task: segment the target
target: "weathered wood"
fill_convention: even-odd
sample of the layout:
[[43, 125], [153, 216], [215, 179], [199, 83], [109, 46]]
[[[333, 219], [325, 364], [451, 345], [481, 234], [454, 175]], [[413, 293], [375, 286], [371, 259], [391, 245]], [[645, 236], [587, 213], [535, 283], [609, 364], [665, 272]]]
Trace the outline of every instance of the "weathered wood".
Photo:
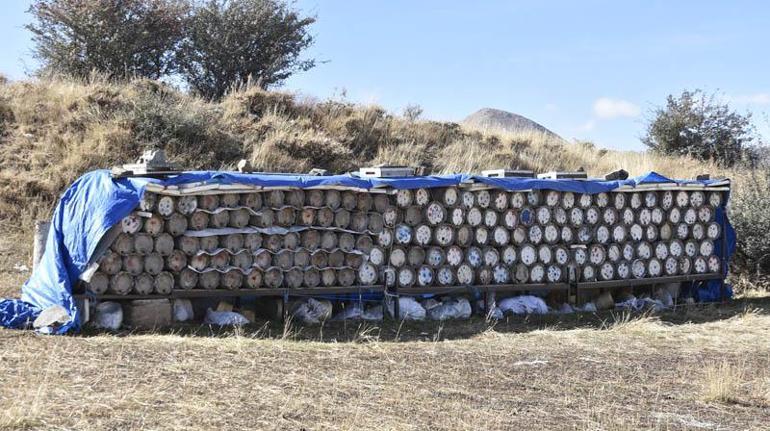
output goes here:
[[335, 269], [328, 268], [321, 271], [321, 281], [323, 285], [327, 287], [331, 286], [335, 286], [337, 283], [337, 274]]
[[253, 262], [253, 259], [251, 254], [247, 252], [242, 252], [236, 254], [231, 257], [231, 265], [245, 270], [251, 267]]
[[217, 269], [223, 269], [229, 265], [230, 258], [230, 254], [225, 251], [220, 251], [210, 257], [210, 267]]
[[198, 208], [203, 209], [209, 211], [213, 211], [217, 209], [220, 205], [220, 195], [216, 194], [207, 194], [205, 195], [200, 195], [196, 198], [198, 198]]
[[240, 201], [240, 196], [235, 193], [222, 194], [220, 200], [220, 206], [227, 208], [234, 208], [238, 206]]
[[207, 268], [209, 264], [210, 259], [208, 255], [204, 254], [199, 254], [201, 255], [196, 255], [191, 257], [189, 261], [190, 266], [197, 271], [201, 271]]
[[154, 288], [154, 277], [147, 273], [142, 273], [134, 278], [133, 288], [133, 292], [139, 295], [148, 295], [153, 292]]
[[128, 234], [120, 233], [116, 238], [111, 246], [112, 250], [122, 256], [126, 256], [134, 252], [134, 237]]
[[226, 289], [231, 290], [235, 290], [239, 289], [243, 284], [243, 275], [240, 271], [236, 270], [232, 270], [225, 273], [221, 276], [221, 285]]
[[262, 287], [263, 279], [263, 273], [259, 270], [253, 269], [246, 277], [245, 283], [247, 287], [252, 288], [258, 288]]
[[148, 234], [144, 233], [134, 234], [134, 249], [136, 253], [142, 256], [152, 252], [154, 246], [154, 242], [152, 237]]
[[198, 280], [198, 284], [200, 288], [207, 290], [213, 290], [218, 288], [220, 284], [220, 273], [216, 271], [210, 271], [199, 274]]
[[244, 206], [256, 211], [262, 208], [263, 204], [262, 193], [243, 193], [239, 195], [239, 205]]
[[310, 268], [303, 271], [303, 281], [302, 283], [305, 287], [312, 288], [319, 286], [321, 282], [321, 274], [319, 270], [312, 268]]
[[349, 233], [341, 233], [338, 237], [338, 246], [342, 251], [347, 252], [354, 250], [356, 241], [354, 236]]
[[118, 273], [122, 268], [122, 257], [117, 253], [110, 250], [107, 250], [100, 260], [99, 265], [99, 271], [100, 271], [107, 275], [113, 275]]
[[153, 236], [156, 236], [162, 233], [164, 229], [164, 221], [158, 214], [153, 214], [152, 216], [144, 220], [143, 231]]
[[288, 270], [290, 268], [294, 265], [294, 254], [289, 250], [281, 250], [273, 255], [273, 266], [276, 266], [284, 270]]
[[321, 250], [311, 253], [311, 265], [318, 268], [324, 268], [328, 266], [328, 252]]
[[170, 294], [174, 287], [174, 279], [173, 275], [169, 272], [162, 272], [156, 276], [155, 275], [154, 289], [156, 293], [164, 295]]
[[356, 278], [356, 272], [352, 269], [346, 268], [338, 269], [336, 272], [337, 279], [340, 285], [344, 287], [352, 286], [355, 282]]
[[121, 271], [110, 278], [110, 282], [108, 291], [114, 294], [121, 295], [126, 295], [130, 293], [133, 287], [133, 277], [129, 273], [125, 271]]
[[185, 290], [193, 289], [198, 283], [199, 274], [189, 268], [185, 268], [177, 274], [175, 275], [176, 279], [175, 286]]
[[157, 275], [163, 270], [164, 266], [164, 260], [163, 256], [156, 252], [153, 252], [144, 257], [144, 271], [152, 275]]
[[341, 267], [345, 265], [345, 253], [340, 250], [336, 250], [328, 254], [328, 266], [336, 268]]
[[137, 254], [130, 254], [123, 257], [123, 267], [126, 272], [133, 276], [137, 275], [143, 272], [144, 268], [144, 261], [143, 257]]
[[201, 249], [208, 252], [212, 252], [219, 247], [219, 238], [216, 236], [208, 236], [206, 237], [200, 237], [199, 242], [200, 240], [200, 245]]
[[110, 277], [107, 273], [96, 271], [92, 276], [87, 286], [87, 290], [95, 294], [103, 294], [107, 292], [110, 286]]
[[185, 253], [180, 250], [174, 250], [166, 259], [165, 266], [169, 271], [174, 272], [178, 272], [187, 266], [187, 257]]
[[344, 191], [341, 195], [341, 207], [347, 211], [352, 211], [356, 208], [357, 204], [357, 198], [356, 193], [349, 191]]
[[292, 207], [287, 206], [276, 211], [275, 218], [275, 223], [280, 226], [287, 227], [293, 226], [296, 222], [297, 216], [297, 211]]
[[284, 279], [284, 274], [280, 269], [276, 268], [270, 268], [264, 272], [263, 277], [263, 282], [267, 287], [272, 288], [278, 288], [282, 286]]
[[347, 229], [351, 222], [351, 215], [349, 211], [345, 209], [340, 209], [335, 212], [333, 225], [338, 228]]
[[327, 250], [331, 250], [337, 247], [338, 242], [338, 238], [336, 233], [331, 231], [324, 231], [321, 236], [321, 240], [320, 245], [322, 249]]
[[[174, 237], [164, 232], [156, 237], [155, 238], [155, 242], [153, 249], [162, 256], [169, 256], [173, 250], [174, 252]], [[195, 254], [200, 248], [200, 240], [197, 238], [189, 236], [180, 236], [178, 239], [178, 248], [190, 255]]]
[[220, 242], [220, 247], [231, 251], [232, 252], [236, 252], [244, 248], [244, 238], [242, 234], [235, 233], [222, 236], [219, 236]]

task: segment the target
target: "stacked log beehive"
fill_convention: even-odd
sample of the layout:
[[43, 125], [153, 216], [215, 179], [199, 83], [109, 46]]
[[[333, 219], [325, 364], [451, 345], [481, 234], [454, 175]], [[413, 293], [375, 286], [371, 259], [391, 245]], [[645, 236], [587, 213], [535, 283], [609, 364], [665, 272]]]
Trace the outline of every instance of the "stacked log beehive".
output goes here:
[[631, 191], [585, 194], [547, 190], [512, 192], [497, 189], [451, 188], [396, 190], [392, 194], [313, 189], [174, 196], [146, 193], [135, 213], [122, 220], [120, 234], [100, 261], [99, 270], [90, 280], [89, 289], [96, 294], [168, 294], [174, 289], [300, 288], [368, 286], [377, 284], [396, 285], [402, 287], [507, 284], [551, 284], [574, 280], [581, 281], [637, 279], [698, 273], [720, 273], [723, 264], [715, 254], [716, 242], [722, 235], [720, 224], [715, 221], [716, 209], [724, 204], [724, 192], [695, 190]]

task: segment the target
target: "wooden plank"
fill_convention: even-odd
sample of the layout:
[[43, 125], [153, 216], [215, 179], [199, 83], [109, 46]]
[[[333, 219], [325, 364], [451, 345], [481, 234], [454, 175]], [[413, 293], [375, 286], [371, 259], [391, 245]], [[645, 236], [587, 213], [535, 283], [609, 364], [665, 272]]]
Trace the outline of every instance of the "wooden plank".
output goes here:
[[577, 285], [578, 290], [590, 290], [606, 288], [621, 287], [631, 287], [636, 286], [658, 284], [682, 282], [710, 280], [718, 280], [723, 277], [719, 274], [692, 274], [688, 275], [635, 279], [602, 281], [592, 282], [582, 282]]

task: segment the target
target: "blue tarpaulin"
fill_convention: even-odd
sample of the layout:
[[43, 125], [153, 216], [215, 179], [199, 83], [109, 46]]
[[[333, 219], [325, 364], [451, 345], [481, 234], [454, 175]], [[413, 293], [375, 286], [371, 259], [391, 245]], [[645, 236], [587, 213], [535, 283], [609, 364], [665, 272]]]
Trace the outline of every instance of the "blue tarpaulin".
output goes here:
[[[55, 305], [64, 306], [72, 318], [70, 322], [56, 329], [57, 334], [79, 329], [80, 322], [77, 307], [72, 295], [73, 287], [92, 259], [97, 246], [106, 232], [136, 208], [147, 184], [151, 182], [166, 186], [195, 183], [244, 184], [265, 187], [297, 187], [301, 188], [339, 186], [363, 189], [386, 187], [401, 189], [454, 186], [471, 181], [509, 190], [548, 189], [592, 194], [614, 190], [619, 187], [653, 183], [697, 183], [693, 181], [672, 180], [653, 172], [632, 179], [616, 181], [572, 180], [565, 179], [557, 180], [522, 178], [492, 178], [460, 174], [397, 178], [361, 178], [351, 175], [318, 176], [285, 174], [246, 174], [231, 172], [203, 171], [187, 172], [162, 180], [143, 178], [113, 179], [108, 170], [99, 170], [85, 174], [71, 185], [61, 197], [53, 215], [44, 255], [28, 281], [23, 285], [21, 299], [0, 300], [0, 326], [13, 328], [26, 327], [42, 310]], [[724, 207], [716, 211], [717, 221], [725, 221], [728, 248], [724, 251], [720, 242], [716, 248], [718, 255], [729, 258], [735, 249], [735, 233], [726, 218]], [[715, 283], [707, 283], [699, 296], [701, 300], [721, 299], [719, 290], [714, 291]], [[714, 181], [696, 181], [702, 184], [710, 184]]]

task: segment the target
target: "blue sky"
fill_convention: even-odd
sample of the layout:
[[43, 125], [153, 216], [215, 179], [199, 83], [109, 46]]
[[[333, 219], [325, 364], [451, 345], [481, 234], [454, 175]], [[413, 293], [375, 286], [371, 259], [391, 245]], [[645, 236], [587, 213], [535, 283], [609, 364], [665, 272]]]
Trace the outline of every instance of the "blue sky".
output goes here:
[[[753, 112], [755, 122], [766, 139], [770, 137], [770, 48], [770, 3], [759, 1], [526, 1], [384, 1], [300, 0], [295, 4], [307, 13], [317, 15], [318, 21], [312, 29], [317, 41], [307, 54], [327, 62], [289, 79], [283, 88], [320, 98], [337, 97], [344, 92], [350, 101], [377, 103], [398, 114], [407, 104], [419, 104], [429, 119], [457, 121], [481, 107], [494, 107], [527, 116], [567, 138], [587, 139], [608, 148], [642, 150], [639, 142], [649, 110], [664, 102], [666, 95], [696, 88], [718, 92], [740, 112]], [[12, 78], [23, 78], [26, 70], [34, 69], [29, 34], [22, 27], [28, 21], [26, 0], [4, 1], [0, 15], [0, 72]]]

